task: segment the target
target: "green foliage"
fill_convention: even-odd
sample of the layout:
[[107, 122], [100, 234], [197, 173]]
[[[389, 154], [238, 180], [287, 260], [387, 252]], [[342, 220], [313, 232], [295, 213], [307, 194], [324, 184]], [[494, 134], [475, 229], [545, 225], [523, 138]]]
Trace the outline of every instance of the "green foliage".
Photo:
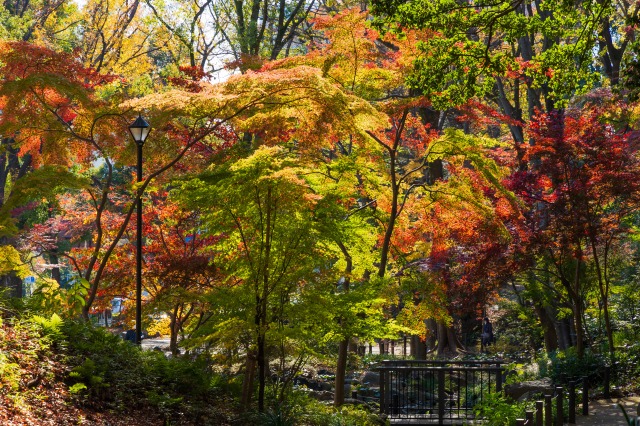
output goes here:
[[494, 324], [494, 332], [498, 338], [493, 348], [496, 352], [508, 354], [523, 359], [529, 360], [532, 353], [535, 353], [543, 347], [542, 330], [534, 311], [529, 307], [524, 307], [516, 302], [505, 300], [500, 303], [500, 308], [503, 313]]
[[477, 418], [484, 418], [487, 426], [515, 426], [517, 418], [522, 418], [525, 411], [531, 407], [532, 402], [513, 402], [501, 394], [492, 393], [488, 393], [483, 396], [482, 402], [474, 406], [474, 413]]
[[291, 425], [320, 426], [379, 426], [388, 424], [376, 415], [377, 409], [366, 405], [356, 406], [347, 404], [337, 408], [331, 405], [324, 404], [310, 397], [305, 392], [295, 391], [288, 395], [286, 400], [280, 403], [273, 401], [270, 407], [262, 413], [249, 413], [247, 420], [248, 424], [280, 426]]
[[591, 351], [587, 350], [582, 358], [579, 357], [575, 347], [571, 347], [563, 351], [556, 351], [548, 356], [548, 362], [546, 374], [556, 383], [566, 385], [569, 381], [576, 380], [586, 377], [592, 383], [599, 383], [602, 374], [604, 370], [605, 361], [602, 356]]
[[85, 279], [79, 278], [71, 282], [70, 288], [66, 289], [62, 288], [55, 279], [40, 277], [36, 281], [36, 288], [33, 292], [32, 296], [27, 300], [27, 304], [33, 311], [51, 315], [58, 313], [62, 314], [67, 318], [76, 318], [80, 315], [81, 310], [85, 303], [85, 297], [88, 291], [89, 285]]
[[64, 323], [61, 317], [54, 313], [50, 318], [43, 317], [38, 315], [34, 315], [30, 318], [34, 323], [40, 326], [44, 335], [48, 336], [52, 339], [56, 340], [62, 338], [62, 331], [61, 329]]
[[68, 363], [72, 368], [68, 378], [70, 389], [86, 404], [98, 407], [104, 406], [122, 410], [146, 406], [153, 407], [164, 415], [166, 419], [170, 419], [182, 412], [195, 416], [207, 409], [205, 401], [210, 395], [216, 383], [205, 359], [201, 358], [192, 359], [179, 357], [168, 359], [159, 351], [142, 351], [137, 347], [102, 329], [83, 322], [66, 321], [62, 327]]
[[[568, 6], [565, 2], [541, 2], [525, 13], [525, 6], [506, 1], [478, 1], [471, 7], [463, 7], [455, 0], [415, 0], [406, 2], [394, 0], [377, 0], [372, 3], [379, 27], [395, 30], [399, 27], [430, 30], [429, 34], [417, 45], [422, 54], [414, 63], [415, 71], [408, 82], [411, 87], [421, 90], [431, 98], [438, 109], [459, 105], [472, 98], [496, 94], [496, 83], [499, 79], [512, 78], [514, 72], [525, 77], [533, 89], [544, 88], [556, 101], [556, 106], [561, 106], [575, 93], [591, 89], [599, 78], [590, 68], [592, 58], [589, 52], [594, 48], [595, 39], [588, 35], [597, 28], [599, 21], [590, 17], [600, 15], [607, 6], [602, 4], [581, 3], [581, 7]], [[534, 45], [528, 37], [545, 40], [542, 46]]]

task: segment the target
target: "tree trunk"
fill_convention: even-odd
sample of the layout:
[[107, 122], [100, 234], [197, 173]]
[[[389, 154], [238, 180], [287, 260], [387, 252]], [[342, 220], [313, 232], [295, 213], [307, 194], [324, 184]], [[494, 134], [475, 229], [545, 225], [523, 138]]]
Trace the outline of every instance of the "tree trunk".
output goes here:
[[248, 409], [252, 399], [255, 374], [256, 358], [255, 353], [249, 350], [247, 354], [245, 365], [245, 372], [242, 386], [241, 405], [244, 410]]
[[264, 333], [260, 332], [258, 336], [258, 352], [257, 357], [259, 378], [258, 401], [258, 410], [263, 413], [264, 410], [264, 404], [266, 381], [266, 372], [265, 337]]
[[178, 318], [178, 307], [176, 306], [173, 311], [170, 315], [170, 350], [173, 356], [175, 356], [178, 354], [177, 339], [179, 330], [178, 321], [177, 316]]
[[537, 314], [543, 329], [543, 335], [546, 352], [550, 353], [558, 349], [558, 336], [554, 326], [554, 322], [551, 317], [550, 312], [540, 303], [535, 303], [534, 308]]
[[556, 324], [556, 330], [558, 338], [558, 345], [560, 350], [565, 350], [573, 345], [572, 344], [569, 325], [566, 320], [562, 319], [564, 320], [559, 320]]
[[344, 394], [347, 358], [348, 354], [349, 339], [343, 339], [339, 344], [338, 358], [336, 370], [335, 384], [334, 403], [335, 407], [344, 404], [344, 400], [345, 396]]
[[464, 349], [462, 344], [458, 340], [455, 334], [455, 330], [442, 321], [438, 321], [437, 327], [438, 329], [438, 336], [437, 357], [452, 357], [458, 355], [459, 349]]
[[426, 359], [427, 347], [426, 342], [422, 340], [419, 336], [411, 335], [411, 343], [410, 354], [414, 359], [418, 360], [422, 360]]

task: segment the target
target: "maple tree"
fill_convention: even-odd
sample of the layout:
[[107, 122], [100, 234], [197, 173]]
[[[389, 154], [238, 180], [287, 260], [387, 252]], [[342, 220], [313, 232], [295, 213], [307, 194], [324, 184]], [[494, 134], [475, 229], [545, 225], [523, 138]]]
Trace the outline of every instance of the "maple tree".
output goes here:
[[264, 409], [265, 388], [267, 375], [267, 344], [279, 328], [299, 327], [287, 313], [293, 308], [289, 301], [304, 287], [310, 286], [321, 277], [326, 261], [319, 247], [320, 242], [310, 213], [314, 208], [317, 197], [307, 190], [305, 183], [295, 173], [294, 165], [281, 148], [258, 148], [251, 156], [220, 167], [209, 174], [187, 183], [181, 190], [191, 207], [208, 207], [202, 218], [207, 234], [218, 239], [209, 249], [221, 260], [225, 288], [234, 294], [232, 306], [218, 306], [232, 316], [225, 321], [234, 323], [243, 330], [250, 330], [251, 339], [247, 344], [244, 392], [249, 392], [252, 387], [251, 380], [254, 361], [258, 366], [258, 404], [260, 411]]
[[611, 288], [611, 260], [617, 240], [629, 232], [625, 219], [638, 208], [637, 176], [639, 172], [636, 137], [624, 129], [617, 128], [615, 121], [616, 109], [621, 106], [605, 107], [587, 103], [583, 108], [541, 116], [532, 123], [530, 132], [535, 143], [527, 149], [526, 158], [532, 164], [528, 170], [514, 173], [511, 178], [511, 187], [532, 207], [525, 216], [530, 234], [528, 249], [549, 259], [554, 277], [564, 288], [571, 303], [577, 336], [577, 349], [580, 354], [584, 353], [585, 343], [583, 318], [584, 280], [584, 265], [591, 262], [595, 270], [595, 277], [604, 314], [609, 350], [613, 355], [614, 345], [609, 310], [609, 299]]
[[[87, 171], [93, 181], [81, 179], [90, 206], [93, 229], [92, 251], [85, 263], [78, 263], [79, 272], [88, 288], [84, 316], [88, 315], [109, 259], [125, 232], [135, 209], [134, 203], [125, 204], [122, 217], [109, 228], [104, 219], [121, 193], [114, 193], [114, 165], [133, 163], [132, 142], [125, 138], [128, 110], [147, 108], [152, 122], [158, 127], [154, 143], [145, 146], [146, 164], [149, 171], [142, 183], [133, 187], [138, 198], [156, 177], [178, 166], [202, 164], [203, 159], [226, 148], [235, 135], [226, 125], [232, 121], [240, 129], [254, 129], [261, 125], [278, 123], [281, 131], [300, 132], [309, 142], [319, 135], [312, 130], [320, 128], [314, 122], [329, 119], [336, 123], [337, 131], [351, 131], [376, 114], [374, 110], [325, 81], [318, 71], [301, 67], [292, 72], [237, 77], [217, 86], [203, 84], [191, 91], [177, 90], [125, 102], [122, 93], [110, 94], [107, 100], [99, 97], [114, 77], [104, 76], [84, 67], [69, 55], [30, 45], [6, 43], [2, 47], [2, 59], [5, 64], [0, 91], [4, 105], [1, 126], [2, 133], [10, 133], [20, 130], [20, 138], [15, 141], [22, 155], [31, 153], [36, 170], [42, 163], [64, 166], [55, 170], [62, 178], [71, 172], [63, 168], [73, 163], [81, 166], [80, 172]], [[102, 163], [101, 173], [91, 175], [90, 165], [99, 158]], [[307, 111], [307, 127], [299, 128], [300, 111]], [[346, 116], [354, 117], [351, 122], [337, 121]], [[279, 135], [264, 135], [266, 140]], [[4, 217], [11, 212], [7, 206]]]

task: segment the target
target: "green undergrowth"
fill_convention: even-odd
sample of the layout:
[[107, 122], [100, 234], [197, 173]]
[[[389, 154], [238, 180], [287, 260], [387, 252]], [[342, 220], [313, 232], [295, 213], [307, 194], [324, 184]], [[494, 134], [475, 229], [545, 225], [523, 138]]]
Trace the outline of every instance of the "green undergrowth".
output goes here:
[[[10, 404], [24, 413], [30, 410], [29, 401], [49, 400], [52, 390], [60, 398], [57, 403], [67, 407], [77, 407], [83, 412], [121, 414], [131, 418], [146, 417], [144, 424], [173, 425], [238, 425], [371, 426], [384, 424], [371, 407], [345, 406], [338, 408], [317, 401], [302, 392], [291, 390], [283, 401], [270, 397], [262, 414], [255, 409], [241, 410], [238, 403], [243, 375], [225, 375], [214, 372], [214, 365], [210, 359], [203, 356], [180, 356], [169, 359], [160, 351], [145, 351], [103, 329], [81, 321], [63, 320], [56, 315], [48, 317], [26, 314], [3, 322], [0, 328], [0, 402], [4, 405]], [[48, 409], [57, 410], [52, 400]]]

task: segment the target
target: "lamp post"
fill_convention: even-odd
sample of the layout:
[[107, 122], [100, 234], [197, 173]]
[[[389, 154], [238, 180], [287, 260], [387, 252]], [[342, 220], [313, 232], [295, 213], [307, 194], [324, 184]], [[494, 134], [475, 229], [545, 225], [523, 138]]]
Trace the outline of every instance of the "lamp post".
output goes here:
[[[137, 196], [137, 210], [136, 263], [136, 319], [135, 342], [139, 346], [141, 343], [142, 330], [141, 309], [142, 285], [142, 270], [141, 272], [142, 263], [142, 193]], [[142, 148], [150, 130], [150, 126], [140, 114], [133, 123], [129, 126], [129, 130], [137, 146], [137, 182], [142, 182]]]

